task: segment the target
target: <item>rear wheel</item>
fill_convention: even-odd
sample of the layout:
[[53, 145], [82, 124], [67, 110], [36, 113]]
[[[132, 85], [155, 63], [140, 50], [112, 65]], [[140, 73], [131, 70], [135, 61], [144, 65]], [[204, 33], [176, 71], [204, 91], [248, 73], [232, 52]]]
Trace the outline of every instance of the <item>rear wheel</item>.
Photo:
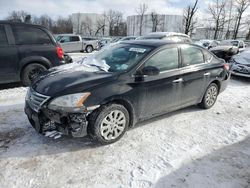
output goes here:
[[219, 95], [218, 85], [214, 83], [211, 83], [208, 87], [203, 97], [202, 101], [199, 105], [201, 108], [208, 109], [212, 107], [215, 103], [217, 99], [218, 93]]
[[91, 115], [89, 123], [89, 128], [88, 126], [90, 136], [96, 141], [102, 144], [109, 144], [115, 142], [121, 138], [123, 136], [127, 129], [129, 125], [129, 114], [125, 107], [121, 105], [117, 104], [110, 104], [100, 108], [98, 111]]
[[93, 47], [89, 45], [86, 47], [86, 52], [89, 53], [91, 53], [93, 51]]
[[22, 72], [21, 76], [21, 80], [24, 86], [29, 86], [33, 80], [39, 76], [40, 74], [46, 70], [48, 69], [46, 67], [42, 65], [37, 63], [32, 63], [34, 64], [30, 64], [26, 66]]

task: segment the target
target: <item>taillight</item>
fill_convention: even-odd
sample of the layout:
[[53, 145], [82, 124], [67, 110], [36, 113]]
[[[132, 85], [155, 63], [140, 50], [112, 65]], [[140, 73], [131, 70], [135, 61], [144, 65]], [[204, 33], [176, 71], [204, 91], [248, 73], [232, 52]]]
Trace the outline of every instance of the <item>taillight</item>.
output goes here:
[[61, 47], [57, 47], [56, 49], [57, 51], [57, 55], [60, 60], [64, 59], [63, 58], [64, 53], [62, 48]]
[[224, 69], [228, 71], [229, 71], [230, 67], [228, 63], [224, 63]]

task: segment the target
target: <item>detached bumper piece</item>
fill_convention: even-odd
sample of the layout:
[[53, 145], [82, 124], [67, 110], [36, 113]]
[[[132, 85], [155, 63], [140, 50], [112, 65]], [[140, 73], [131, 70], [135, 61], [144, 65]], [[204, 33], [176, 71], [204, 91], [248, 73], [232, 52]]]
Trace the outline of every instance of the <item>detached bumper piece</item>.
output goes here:
[[30, 122], [35, 129], [36, 131], [49, 137], [53, 137], [56, 138], [61, 136], [59, 135], [70, 135], [74, 137], [83, 137], [87, 135], [87, 127], [88, 123], [86, 118], [86, 114], [83, 110], [82, 113], [78, 112], [62, 112], [51, 110], [46, 108], [42, 108], [39, 112], [35, 112], [29, 105], [30, 104], [26, 103], [25, 108], [25, 113], [26, 113], [28, 117]]

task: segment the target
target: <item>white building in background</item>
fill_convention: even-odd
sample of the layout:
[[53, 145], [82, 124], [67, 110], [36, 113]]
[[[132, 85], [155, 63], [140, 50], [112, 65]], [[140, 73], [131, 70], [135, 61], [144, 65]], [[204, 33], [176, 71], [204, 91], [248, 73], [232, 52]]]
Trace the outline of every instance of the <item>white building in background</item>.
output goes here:
[[78, 34], [80, 34], [86, 36], [93, 36], [95, 35], [100, 36], [104, 35], [105, 36], [109, 34], [108, 27], [106, 26], [103, 31], [102, 29], [96, 34], [97, 31], [99, 26], [98, 22], [100, 23], [102, 19], [103, 21], [103, 16], [102, 14], [92, 13], [74, 13], [71, 15], [73, 26], [73, 33]]
[[[183, 16], [179, 15], [167, 15], [157, 14], [157, 18], [158, 22], [156, 29], [156, 31], [167, 32], [183, 32]], [[133, 15], [127, 17], [127, 35], [135, 36], [139, 36], [140, 34], [140, 21], [141, 16], [139, 15]], [[153, 27], [153, 23], [151, 14], [146, 14], [148, 15], [144, 15], [143, 19], [142, 30], [141, 34], [144, 35], [152, 32], [153, 31], [154, 31]]]

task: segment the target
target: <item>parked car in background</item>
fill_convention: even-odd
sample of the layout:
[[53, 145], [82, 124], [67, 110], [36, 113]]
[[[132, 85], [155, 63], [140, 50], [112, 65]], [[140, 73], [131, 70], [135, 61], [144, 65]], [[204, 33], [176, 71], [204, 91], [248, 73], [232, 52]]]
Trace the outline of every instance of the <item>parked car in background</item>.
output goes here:
[[207, 49], [209, 49], [215, 47], [219, 45], [219, 42], [215, 40], [201, 40], [194, 43]]
[[101, 39], [99, 43], [100, 43], [100, 48], [102, 48], [108, 45], [112, 42], [112, 38], [105, 37]]
[[[245, 45], [243, 41], [231, 40], [223, 40], [225, 41], [221, 41], [218, 46], [211, 48], [210, 47], [210, 51], [216, 55], [216, 56], [225, 60], [225, 61], [229, 61], [233, 55], [235, 55], [240, 52], [239, 48], [240, 46], [242, 51], [243, 50], [245, 49]], [[244, 47], [241, 46], [243, 45]]]
[[82, 52], [87, 51], [85, 52], [90, 53], [94, 50], [100, 49], [99, 48], [99, 44], [98, 40], [84, 40], [80, 35], [68, 34], [61, 34], [56, 36], [56, 40], [58, 41], [65, 52]]
[[190, 43], [192, 42], [191, 38], [187, 35], [182, 33], [170, 32], [154, 32], [147, 35], [143, 36], [137, 38], [136, 40], [153, 40], [158, 39], [163, 40], [168, 39], [166, 40], [171, 40], [175, 42], [185, 42]]
[[250, 78], [250, 51], [245, 51], [243, 52], [238, 54], [232, 57], [230, 61], [229, 60], [230, 66], [230, 70], [232, 74], [232, 75], [243, 76], [241, 77], [246, 77]]
[[0, 21], [0, 83], [20, 82], [21, 81], [23, 85], [27, 86], [40, 74], [44, 71], [52, 67], [60, 65], [65, 63], [64, 54], [63, 50], [57, 43], [53, 36], [48, 30], [48, 29], [42, 26], [20, 23], [11, 22], [7, 21]]
[[128, 128], [132, 127], [138, 122], [182, 108], [192, 105], [199, 104], [199, 106], [206, 109], [210, 108], [215, 104], [217, 97], [226, 87], [230, 77], [228, 64], [223, 60], [216, 57], [205, 49], [196, 45], [184, 43], [178, 43], [166, 40], [136, 40], [117, 43], [94, 54], [84, 59], [80, 62], [71, 64], [57, 68], [50, 69], [47, 74], [36, 80], [27, 93], [25, 111], [33, 127], [40, 133], [53, 130], [59, 134], [69, 134], [75, 137], [82, 137], [88, 135], [97, 141], [103, 144], [113, 143], [122, 137]]
[[134, 36], [127, 36], [122, 38], [118, 41], [127, 41], [134, 40], [138, 37]]

